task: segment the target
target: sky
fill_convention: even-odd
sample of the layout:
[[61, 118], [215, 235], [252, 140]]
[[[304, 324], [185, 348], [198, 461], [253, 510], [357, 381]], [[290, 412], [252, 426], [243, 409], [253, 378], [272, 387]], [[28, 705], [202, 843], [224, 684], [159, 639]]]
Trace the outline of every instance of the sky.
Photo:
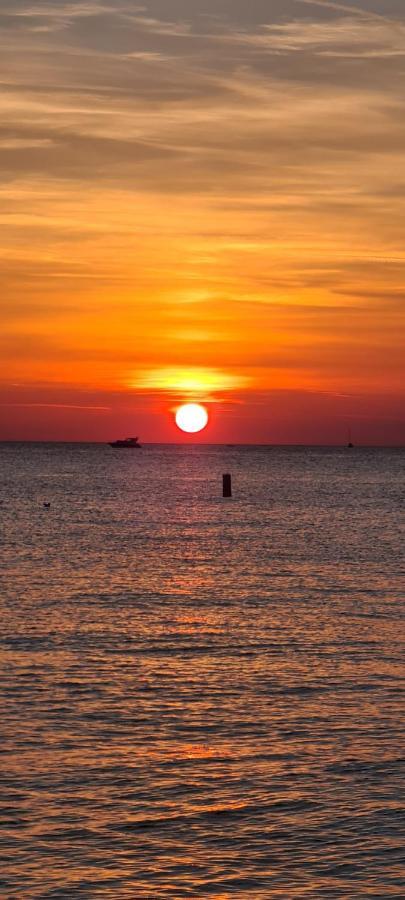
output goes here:
[[[103, 441], [138, 433], [144, 441], [201, 440], [211, 442], [344, 444], [350, 431], [356, 444], [405, 444], [404, 401], [405, 6], [402, 0], [165, 0], [35, 0], [0, 0], [0, 439]], [[211, 422], [198, 438], [185, 438], [174, 425], [174, 409], [190, 400], [206, 404]]]

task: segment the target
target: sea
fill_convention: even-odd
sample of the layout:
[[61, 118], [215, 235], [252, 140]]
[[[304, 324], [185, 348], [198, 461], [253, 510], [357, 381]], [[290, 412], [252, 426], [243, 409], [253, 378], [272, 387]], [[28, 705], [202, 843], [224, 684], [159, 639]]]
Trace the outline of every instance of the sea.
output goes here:
[[[4, 443], [0, 445], [0, 630], [1, 634], [0, 803], [1, 833], [0, 898], [178, 900], [186, 898], [265, 900], [372, 898], [404, 900], [405, 892], [404, 839], [404, 619], [403, 450], [378, 448], [175, 445], [144, 445], [141, 450], [118, 450], [99, 444]], [[232, 474], [233, 498], [222, 497], [222, 474]]]

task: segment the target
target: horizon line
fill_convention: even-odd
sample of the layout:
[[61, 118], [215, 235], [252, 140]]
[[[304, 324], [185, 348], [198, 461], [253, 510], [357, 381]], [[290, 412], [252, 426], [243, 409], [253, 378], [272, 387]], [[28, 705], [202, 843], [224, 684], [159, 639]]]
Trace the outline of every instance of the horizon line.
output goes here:
[[[350, 449], [346, 442], [336, 443], [279, 442], [275, 443], [271, 442], [213, 442], [203, 441], [199, 442], [175, 441], [144, 441], [140, 447], [153, 446], [208, 447], [225, 447], [230, 449], [238, 447], [325, 447]], [[109, 441], [75, 440], [37, 439], [0, 438], [0, 444], [81, 444], [99, 446], [110, 446]], [[398, 444], [370, 443], [355, 443], [352, 449], [370, 448], [395, 449], [405, 449], [405, 443]]]

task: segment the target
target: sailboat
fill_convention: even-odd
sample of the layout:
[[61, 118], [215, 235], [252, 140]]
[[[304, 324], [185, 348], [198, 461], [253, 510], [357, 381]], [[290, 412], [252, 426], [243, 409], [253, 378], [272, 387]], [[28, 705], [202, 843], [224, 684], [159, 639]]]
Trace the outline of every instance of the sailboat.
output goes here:
[[351, 449], [352, 447], [353, 449], [354, 445], [351, 438], [351, 430], [349, 426], [348, 431], [348, 439], [347, 448]]

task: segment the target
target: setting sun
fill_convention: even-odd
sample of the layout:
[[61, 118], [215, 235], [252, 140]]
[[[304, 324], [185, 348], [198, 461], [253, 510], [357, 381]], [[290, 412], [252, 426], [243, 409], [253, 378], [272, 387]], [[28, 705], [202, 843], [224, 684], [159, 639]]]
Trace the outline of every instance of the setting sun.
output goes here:
[[205, 428], [208, 422], [208, 414], [206, 409], [199, 404], [189, 403], [181, 406], [176, 412], [175, 418], [177, 426], [184, 432], [193, 433], [199, 432]]

